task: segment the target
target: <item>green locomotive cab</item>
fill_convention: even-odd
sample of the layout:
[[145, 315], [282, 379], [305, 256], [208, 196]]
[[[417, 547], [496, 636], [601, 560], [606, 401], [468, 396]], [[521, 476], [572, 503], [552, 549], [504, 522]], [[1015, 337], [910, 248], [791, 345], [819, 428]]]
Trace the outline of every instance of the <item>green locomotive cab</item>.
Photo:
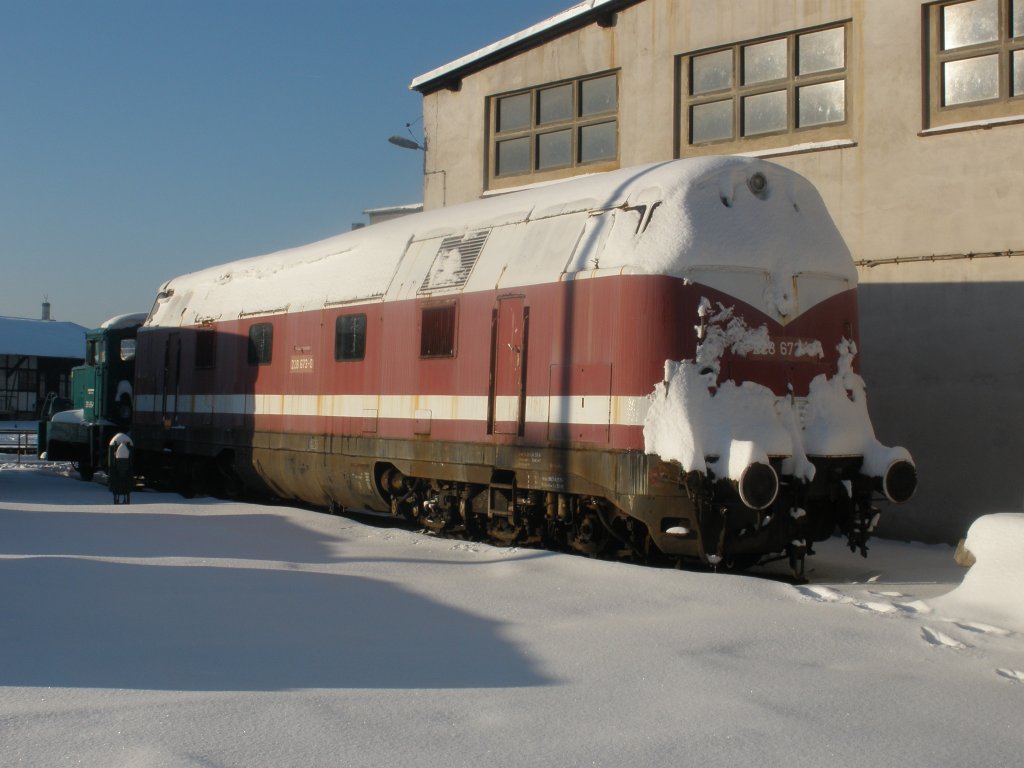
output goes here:
[[44, 458], [54, 461], [69, 461], [75, 464], [83, 480], [91, 480], [95, 471], [107, 469], [107, 445], [115, 433], [130, 431], [134, 409], [134, 391], [135, 347], [137, 331], [147, 318], [147, 314], [129, 314], [113, 318], [86, 334], [86, 356], [83, 365], [72, 368], [72, 400], [68, 409], [68, 401], [55, 398], [45, 406], [39, 429], [39, 445]]

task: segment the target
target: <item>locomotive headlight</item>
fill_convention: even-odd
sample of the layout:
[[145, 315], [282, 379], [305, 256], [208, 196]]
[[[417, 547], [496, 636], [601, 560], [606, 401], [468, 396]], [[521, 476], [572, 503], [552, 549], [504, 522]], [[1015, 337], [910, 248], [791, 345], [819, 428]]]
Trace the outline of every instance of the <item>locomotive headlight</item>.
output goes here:
[[778, 495], [779, 487], [778, 475], [770, 465], [759, 462], [755, 462], [746, 467], [738, 480], [737, 487], [741, 500], [747, 507], [757, 510], [765, 509], [772, 504]]
[[764, 174], [760, 172], [757, 172], [748, 178], [748, 186], [751, 192], [756, 196], [761, 196], [767, 191], [768, 181]]

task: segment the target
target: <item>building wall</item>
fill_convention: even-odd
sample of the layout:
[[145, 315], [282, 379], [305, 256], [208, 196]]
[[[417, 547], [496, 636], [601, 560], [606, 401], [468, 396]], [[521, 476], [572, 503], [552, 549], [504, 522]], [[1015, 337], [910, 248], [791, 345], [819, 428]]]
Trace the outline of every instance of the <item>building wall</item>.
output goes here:
[[[991, 120], [947, 130], [929, 129], [925, 45], [928, 4], [913, 0], [735, 0], [727, 4], [708, 0], [647, 0], [620, 12], [613, 28], [593, 24], [464, 77], [460, 90], [425, 93], [424, 119], [430, 150], [426, 159], [425, 208], [478, 198], [487, 192], [488, 98], [497, 94], [607, 70], [619, 70], [618, 159], [610, 165], [628, 166], [693, 154], [753, 152], [795, 169], [817, 185], [861, 267], [862, 364], [878, 435], [884, 441], [906, 444], [917, 458], [922, 486], [914, 500], [886, 516], [881, 533], [895, 537], [955, 541], [979, 514], [1024, 509], [1024, 480], [1014, 469], [1024, 451], [1024, 198], [1024, 99], [1009, 104], [1021, 121]], [[846, 122], [828, 129], [692, 148], [680, 141], [681, 54], [849, 20], [846, 65]], [[556, 176], [604, 169], [607, 164], [552, 173]], [[1001, 257], [968, 258], [996, 252], [1010, 253]], [[514, 178], [490, 186], [514, 185]]]

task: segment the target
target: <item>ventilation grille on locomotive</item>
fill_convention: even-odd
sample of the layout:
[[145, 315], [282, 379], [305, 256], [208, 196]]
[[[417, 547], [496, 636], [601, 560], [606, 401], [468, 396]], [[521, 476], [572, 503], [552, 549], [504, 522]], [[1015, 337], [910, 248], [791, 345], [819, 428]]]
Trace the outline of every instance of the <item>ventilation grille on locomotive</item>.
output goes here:
[[463, 287], [468, 279], [488, 237], [489, 229], [468, 234], [464, 237], [458, 236], [447, 237], [442, 242], [430, 268], [419, 290], [420, 293], [444, 289]]

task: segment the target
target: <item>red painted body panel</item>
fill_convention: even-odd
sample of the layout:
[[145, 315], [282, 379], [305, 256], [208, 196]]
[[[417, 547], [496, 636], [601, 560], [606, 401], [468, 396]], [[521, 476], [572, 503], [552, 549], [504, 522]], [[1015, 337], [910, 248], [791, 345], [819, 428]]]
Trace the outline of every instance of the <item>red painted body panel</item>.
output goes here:
[[[813, 376], [836, 371], [836, 346], [842, 338], [857, 339], [856, 291], [835, 294], [785, 326], [717, 291], [669, 277], [636, 275], [579, 280], [526, 287], [513, 293], [474, 293], [436, 299], [372, 304], [216, 322], [217, 346], [215, 367], [195, 368], [195, 336], [209, 329], [145, 329], [139, 336], [137, 396], [150, 396], [157, 404], [156, 412], [139, 409], [138, 423], [233, 427], [259, 431], [379, 437], [529, 444], [599, 444], [622, 450], [643, 450], [642, 428], [611, 415], [605, 423], [564, 423], [524, 418], [527, 398], [577, 398], [585, 407], [587, 397], [645, 397], [662, 378], [664, 361], [694, 357], [700, 299], [733, 307], [752, 329], [765, 323], [773, 340], [820, 340], [825, 358], [788, 358], [783, 352], [758, 359], [724, 355], [721, 377], [760, 383], [780, 394], [804, 395]], [[420, 357], [420, 309], [453, 301], [457, 306], [455, 354], [451, 357]], [[361, 395], [363, 406], [359, 413], [287, 412], [252, 414], [256, 396], [315, 397], [326, 395]], [[523, 399], [512, 419], [491, 419], [478, 411], [465, 417], [441, 418], [427, 416], [430, 396], [486, 399], [491, 410], [494, 396]], [[367, 334], [364, 359], [339, 362], [334, 360], [335, 322], [340, 315], [366, 314]], [[275, 326], [271, 364], [256, 366], [247, 361], [248, 333], [253, 325], [270, 322]], [[382, 400], [395, 395], [426, 403], [424, 409], [387, 419], [381, 412]], [[220, 410], [205, 396], [234, 395], [236, 408]], [[175, 401], [177, 406], [165, 411], [162, 403]]]

